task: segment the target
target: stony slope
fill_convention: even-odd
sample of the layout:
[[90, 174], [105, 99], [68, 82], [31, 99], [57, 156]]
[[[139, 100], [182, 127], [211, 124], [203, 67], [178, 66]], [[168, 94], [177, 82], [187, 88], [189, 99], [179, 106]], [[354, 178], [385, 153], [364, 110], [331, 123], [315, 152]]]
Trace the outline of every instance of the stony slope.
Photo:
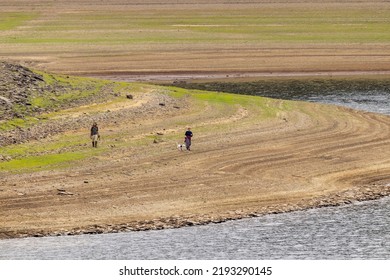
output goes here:
[[[20, 65], [3, 62], [0, 61], [0, 103], [1, 119], [19, 118], [24, 116], [16, 108], [20, 106], [28, 108], [31, 104], [28, 99], [34, 92], [38, 92], [42, 93], [44, 90], [43, 77]], [[33, 113], [34, 109], [26, 111], [25, 114], [29, 113]]]

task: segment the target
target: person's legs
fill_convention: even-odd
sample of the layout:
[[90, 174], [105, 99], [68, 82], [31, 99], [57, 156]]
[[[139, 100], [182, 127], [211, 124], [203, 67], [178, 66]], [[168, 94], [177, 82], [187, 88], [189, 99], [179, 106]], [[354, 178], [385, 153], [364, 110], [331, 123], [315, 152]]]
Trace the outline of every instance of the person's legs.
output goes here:
[[96, 148], [97, 148], [97, 143], [98, 135], [93, 135], [91, 136], [92, 142], [92, 146]]
[[185, 142], [187, 151], [188, 150], [190, 150], [191, 143], [191, 139], [188, 137], [186, 137]]

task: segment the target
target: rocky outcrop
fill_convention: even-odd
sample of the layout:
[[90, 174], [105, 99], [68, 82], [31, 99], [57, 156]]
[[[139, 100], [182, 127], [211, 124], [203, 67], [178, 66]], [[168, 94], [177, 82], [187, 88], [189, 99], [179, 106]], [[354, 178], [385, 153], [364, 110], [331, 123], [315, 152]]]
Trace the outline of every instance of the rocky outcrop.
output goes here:
[[[29, 108], [31, 105], [28, 98], [35, 93], [43, 93], [45, 85], [43, 77], [20, 65], [12, 64], [5, 62], [0, 62], [0, 119], [2, 120], [7, 119], [24, 117], [25, 114], [33, 113], [34, 108]], [[24, 108], [21, 110], [17, 109]]]

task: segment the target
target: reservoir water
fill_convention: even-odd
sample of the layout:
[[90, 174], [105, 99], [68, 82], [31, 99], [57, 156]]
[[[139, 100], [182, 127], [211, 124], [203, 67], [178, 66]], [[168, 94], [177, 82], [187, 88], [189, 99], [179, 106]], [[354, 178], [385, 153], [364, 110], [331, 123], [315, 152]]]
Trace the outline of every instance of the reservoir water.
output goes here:
[[362, 92], [347, 92], [343, 91], [339, 92], [333, 92], [325, 94], [320, 95], [316, 94], [296, 95], [291, 95], [288, 99], [297, 100], [303, 100], [307, 101], [325, 103], [344, 106], [359, 110], [368, 111], [374, 112], [382, 114], [390, 115], [390, 87], [388, 91], [379, 91], [375, 90]]
[[[168, 230], [106, 234], [0, 240], [0, 259], [38, 259], [42, 260], [53, 259], [130, 259], [139, 260], [162, 259], [292, 259], [300, 260], [333, 259], [339, 260], [348, 259], [390, 259], [390, 197], [378, 200], [356, 203], [348, 206], [323, 208], [240, 220], [217, 224]], [[289, 96], [289, 99], [296, 99], [335, 104], [390, 115], [390, 91], [374, 91], [360, 92], [332, 92], [321, 96], [314, 94], [302, 96]]]
[[367, 202], [341, 207], [334, 207], [267, 216], [209, 225], [168, 230], [109, 234], [35, 238], [29, 238], [14, 240], [0, 240], [0, 259], [158, 259], [302, 259], [390, 259], [390, 199], [386, 198], [373, 202]]

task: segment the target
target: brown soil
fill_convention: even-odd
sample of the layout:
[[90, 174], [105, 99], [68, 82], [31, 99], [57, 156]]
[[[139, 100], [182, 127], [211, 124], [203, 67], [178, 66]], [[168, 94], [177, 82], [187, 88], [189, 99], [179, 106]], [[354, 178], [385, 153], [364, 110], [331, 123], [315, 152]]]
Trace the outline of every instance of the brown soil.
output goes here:
[[[147, 43], [139, 42], [122, 44], [114, 42], [110, 43], [64, 44], [59, 43], [37, 44], [22, 43], [18, 44], [7, 43], [2, 45], [1, 60], [10, 60], [50, 72], [80, 75], [108, 75], [112, 76], [125, 75], [132, 79], [148, 80], [153, 79], [163, 79], [167, 76], [198, 76], [202, 77], [235, 75], [242, 76], [284, 74], [321, 73], [353, 73], [360, 70], [366, 73], [390, 73], [390, 50], [388, 42], [366, 42], [346, 43], [321, 41], [278, 42], [256, 41], [248, 42], [238, 39], [214, 43], [212, 41], [190, 42], [178, 40], [168, 43]], [[28, 1], [24, 0], [14, 1], [0, 0], [4, 12], [39, 10], [42, 14], [38, 19], [26, 22], [22, 27], [4, 32], [5, 37], [17, 38], [29, 32], [39, 32], [31, 35], [30, 41], [41, 35], [56, 37], [50, 29], [44, 33], [49, 26], [57, 24], [63, 20], [64, 14], [91, 13], [98, 13], [138, 12], [142, 16], [155, 14], [181, 16], [180, 11], [205, 11], [201, 14], [207, 17], [208, 11], [229, 14], [238, 10], [247, 11], [253, 9], [261, 11], [266, 10], [276, 14], [279, 9], [290, 8], [296, 12], [316, 8], [319, 14], [331, 10], [352, 11], [387, 11], [389, 7], [388, 3], [381, 1], [356, 1], [342, 0], [338, 1], [298, 0], [281, 1], [277, 0], [263, 1], [250, 1], [242, 0], [228, 1], [218, 0], [213, 2], [188, 0], [182, 1], [137, 1], [112, 0], [108, 2], [94, 1], [55, 1], [49, 5], [43, 0]], [[78, 29], [70, 23], [70, 27], [76, 38], [81, 40], [89, 30]], [[149, 28], [141, 27], [139, 32], [153, 32]], [[376, 22], [376, 18], [371, 18], [372, 22]], [[97, 29], [90, 32], [102, 32]], [[192, 33], [185, 35], [191, 37]], [[64, 36], [69, 36], [66, 31]]]
[[[111, 152], [88, 160], [65, 170], [42, 171], [31, 174], [5, 175], [0, 180], [1, 238], [50, 235], [113, 232], [128, 230], [158, 229], [208, 223], [281, 212], [349, 203], [353, 201], [379, 198], [390, 194], [390, 117], [316, 104], [297, 103], [297, 109], [282, 114], [271, 121], [261, 121], [254, 119], [255, 110], [244, 107], [235, 107], [226, 111], [208, 103], [201, 109], [186, 98], [170, 108], [170, 99], [165, 99], [166, 106], [157, 105], [163, 95], [150, 93], [134, 96], [139, 102], [121, 110], [125, 112], [137, 111], [136, 118], [129, 122], [127, 113], [123, 119], [107, 120], [101, 123], [102, 136], [122, 130], [130, 140], [148, 134], [152, 135], [163, 134], [167, 136], [185, 129], [186, 125], [177, 125], [178, 121], [191, 125], [194, 135], [192, 152], [177, 151], [175, 140], [151, 141], [147, 146], [114, 148]], [[208, 130], [209, 126], [216, 127], [214, 131]]]
[[[114, 119], [104, 118], [99, 122], [104, 144], [104, 135], [120, 131], [130, 139], [159, 133], [166, 135], [183, 131], [190, 125], [194, 133], [192, 152], [181, 152], [176, 149], [176, 141], [158, 141], [142, 147], [113, 148], [113, 152], [93, 158], [65, 170], [55, 170], [13, 175], [8, 173], [0, 178], [0, 238], [156, 229], [184, 226], [318, 207], [344, 204], [359, 200], [375, 199], [390, 194], [390, 117], [321, 105], [300, 103], [296, 110], [289, 111], [270, 121], [256, 121], [253, 110], [239, 106], [226, 112], [209, 104], [201, 109], [189, 100], [182, 100], [180, 104], [169, 105], [169, 99], [164, 110], [158, 104], [163, 94], [138, 94], [134, 106], [119, 109], [125, 114], [118, 114]], [[157, 50], [119, 50], [110, 57], [108, 50], [87, 52], [67, 51], [62, 49], [47, 52], [39, 47], [26, 51], [12, 45], [2, 51], [2, 58], [26, 62], [39, 68], [57, 72], [107, 76], [122, 74], [141, 75], [145, 80], [145, 72], [163, 79], [165, 75], [181, 73], [222, 76], [250, 73], [330, 73], [364, 71], [371, 73], [390, 70], [389, 49], [387, 44], [357, 45], [324, 45], [287, 47], [279, 46], [249, 46], [245, 48], [213, 48], [209, 45], [180, 53], [181, 45]], [[69, 130], [61, 133], [78, 133], [82, 130]], [[223, 129], [209, 130], [210, 126]], [[188, 53], [194, 54], [189, 60]], [[210, 56], [214, 62], [210, 66]]]

